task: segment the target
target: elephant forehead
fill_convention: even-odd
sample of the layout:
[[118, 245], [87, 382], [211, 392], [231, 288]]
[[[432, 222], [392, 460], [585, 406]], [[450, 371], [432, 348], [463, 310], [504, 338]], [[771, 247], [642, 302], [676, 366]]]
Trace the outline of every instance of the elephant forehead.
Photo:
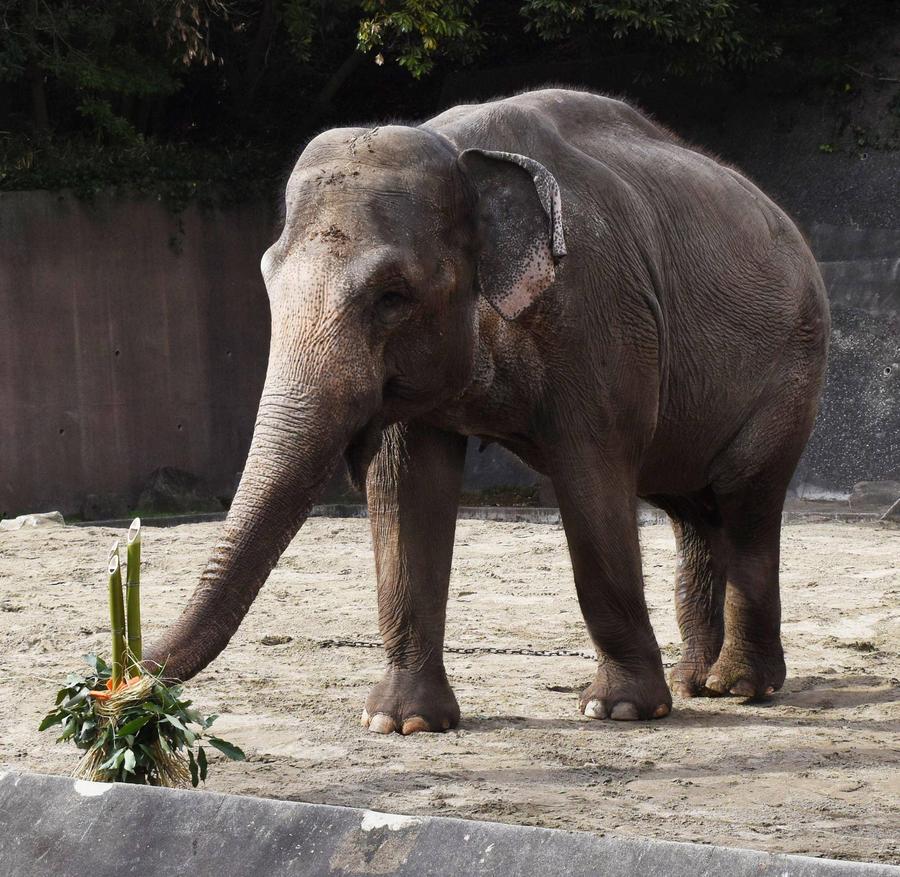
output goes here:
[[285, 227], [274, 256], [277, 262], [299, 253], [315, 253], [340, 259], [349, 258], [363, 250], [381, 246], [392, 246], [422, 255], [427, 251], [456, 246], [466, 231], [459, 206], [453, 203], [452, 194], [445, 191], [433, 177], [422, 179], [407, 171], [372, 177], [368, 175], [339, 179], [335, 183], [319, 182], [332, 179], [332, 167], [321, 168], [319, 176], [302, 176], [288, 197], [285, 216]]
[[341, 161], [333, 161], [295, 170], [286, 190], [286, 212], [288, 216], [306, 214], [307, 220], [324, 211], [334, 214], [362, 217], [371, 212], [378, 213], [385, 210], [422, 209], [438, 210], [450, 203], [452, 191], [451, 175], [443, 170], [426, 169], [413, 165], [401, 168], [373, 166], [361, 166]]
[[399, 168], [408, 167], [411, 162], [418, 164], [447, 165], [453, 162], [456, 156], [454, 149], [443, 137], [425, 129], [406, 126], [389, 125], [371, 128], [333, 129], [320, 134], [310, 142], [301, 155], [297, 163], [297, 169], [325, 162], [338, 161], [350, 162], [358, 166], [395, 167]]
[[418, 129], [390, 126], [383, 129], [344, 129], [328, 132], [312, 141], [296, 164], [286, 188], [286, 206], [289, 212], [309, 202], [319, 207], [331, 202], [363, 205], [399, 195], [436, 207], [452, 204], [460, 183], [455, 151], [436, 135]]

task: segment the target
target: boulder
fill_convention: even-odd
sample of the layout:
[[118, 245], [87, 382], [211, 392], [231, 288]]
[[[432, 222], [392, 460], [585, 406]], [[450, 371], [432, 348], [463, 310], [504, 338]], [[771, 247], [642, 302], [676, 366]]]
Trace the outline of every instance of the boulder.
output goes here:
[[892, 506], [900, 496], [900, 482], [891, 480], [882, 481], [862, 481], [854, 484], [852, 492], [849, 498], [849, 504], [852, 511], [857, 512], [884, 512]]
[[88, 494], [84, 500], [81, 511], [82, 519], [86, 521], [98, 521], [120, 519], [128, 517], [129, 507], [126, 498], [118, 494]]
[[194, 474], [172, 467], [161, 467], [153, 472], [138, 500], [138, 508], [142, 514], [180, 514], [200, 512], [222, 512], [225, 508], [221, 500], [215, 496], [204, 480]]
[[0, 522], [0, 530], [5, 531], [17, 530], [26, 527], [65, 526], [65, 521], [63, 515], [58, 511], [50, 511], [52, 512], [37, 513], [21, 515], [13, 519], [5, 519]]

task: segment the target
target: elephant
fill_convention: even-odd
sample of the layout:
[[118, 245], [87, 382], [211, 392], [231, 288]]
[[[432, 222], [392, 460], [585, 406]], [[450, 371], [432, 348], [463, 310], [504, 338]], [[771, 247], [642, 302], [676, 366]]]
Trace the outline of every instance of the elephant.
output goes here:
[[[186, 609], [147, 654], [148, 662], [181, 681], [195, 675], [225, 648], [267, 577], [342, 460], [367, 500], [375, 558], [379, 621], [388, 667], [366, 699], [362, 723], [375, 733], [441, 731], [457, 726], [461, 714], [443, 662], [446, 605], [467, 438], [500, 444], [550, 480], [557, 496], [583, 618], [598, 655], [597, 673], [580, 697], [580, 713], [593, 719], [644, 720], [669, 715], [673, 691], [681, 696], [765, 697], [783, 685], [786, 672], [780, 633], [779, 552], [782, 509], [790, 480], [813, 425], [826, 366], [830, 316], [820, 271], [800, 232], [782, 210], [741, 173], [688, 144], [624, 101], [584, 91], [549, 88], [448, 110], [421, 124], [331, 129], [313, 138], [301, 154], [286, 184], [284, 230], [260, 262], [272, 312], [269, 360], [248, 458], [219, 540]], [[637, 519], [639, 497], [670, 516], [676, 540], [675, 608], [683, 646], [668, 682], [644, 597]]]

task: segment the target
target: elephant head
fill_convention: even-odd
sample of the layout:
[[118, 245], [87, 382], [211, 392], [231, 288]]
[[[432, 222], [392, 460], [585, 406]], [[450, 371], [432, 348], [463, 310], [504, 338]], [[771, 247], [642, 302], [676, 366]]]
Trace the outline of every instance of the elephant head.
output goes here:
[[271, 306], [272, 328], [268, 367], [249, 455], [221, 537], [184, 613], [145, 657], [172, 678], [187, 679], [205, 667], [226, 646], [279, 557], [306, 518], [321, 489], [343, 456], [356, 483], [362, 482], [385, 425], [427, 413], [464, 391], [473, 376], [479, 338], [478, 296], [483, 296], [505, 320], [517, 318], [554, 280], [556, 263], [564, 254], [559, 191], [553, 176], [539, 163], [523, 156], [470, 149], [460, 152], [448, 139], [425, 128], [332, 129], [311, 141], [296, 164], [285, 190], [286, 221], [281, 235], [265, 254], [261, 264]]

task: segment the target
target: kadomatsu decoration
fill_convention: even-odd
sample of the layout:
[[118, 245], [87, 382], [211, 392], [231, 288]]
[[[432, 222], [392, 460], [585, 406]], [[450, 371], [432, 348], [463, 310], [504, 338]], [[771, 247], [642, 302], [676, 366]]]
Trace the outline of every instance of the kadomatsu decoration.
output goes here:
[[41, 731], [61, 724], [62, 731], [56, 742], [70, 740], [85, 753], [72, 775], [85, 779], [103, 782], [121, 782], [173, 787], [196, 786], [207, 777], [208, 764], [204, 743], [233, 760], [243, 760], [244, 754], [238, 747], [207, 732], [217, 716], [203, 717], [184, 696], [182, 685], [164, 682], [164, 668], [153, 674], [141, 665], [142, 650], [140, 596], [141, 522], [137, 517], [128, 530], [124, 595], [118, 541], [110, 549], [108, 567], [108, 593], [111, 628], [111, 651], [109, 664], [96, 655], [85, 655], [89, 671], [70, 673], [56, 697], [56, 704], [39, 725]]

